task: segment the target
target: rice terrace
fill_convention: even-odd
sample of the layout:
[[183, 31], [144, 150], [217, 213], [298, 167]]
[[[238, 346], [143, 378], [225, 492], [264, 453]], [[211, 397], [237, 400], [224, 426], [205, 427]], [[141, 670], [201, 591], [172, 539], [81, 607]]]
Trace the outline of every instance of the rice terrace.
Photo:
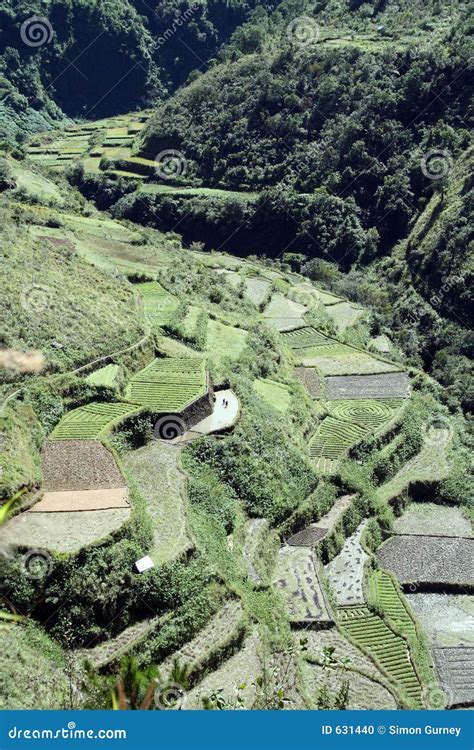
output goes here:
[[466, 72], [472, 57], [472, 27], [465, 2], [412, 2], [270, 2], [141, 3], [49, 2], [42, 5], [50, 42], [27, 45], [25, 4], [0, 2], [0, 215], [0, 622], [0, 709], [176, 711], [278, 710], [455, 711], [474, 708], [474, 554], [472, 457], [472, 325], [469, 292], [472, 270], [468, 232], [473, 187]]

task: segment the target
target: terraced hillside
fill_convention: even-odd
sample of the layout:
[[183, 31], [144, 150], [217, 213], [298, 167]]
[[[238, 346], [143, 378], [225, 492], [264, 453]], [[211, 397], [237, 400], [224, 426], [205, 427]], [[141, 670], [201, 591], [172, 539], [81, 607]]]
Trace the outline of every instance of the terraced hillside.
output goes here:
[[171, 358], [169, 359], [156, 359], [150, 364], [131, 378], [127, 387], [126, 396], [133, 402], [164, 412], [170, 411], [179, 412], [192, 401], [207, 392], [207, 381], [204, 360], [193, 358]]
[[98, 439], [102, 432], [108, 428], [116, 421], [139, 410], [141, 406], [128, 403], [110, 403], [92, 402], [69, 412], [65, 416], [54, 429], [51, 435], [52, 440]]

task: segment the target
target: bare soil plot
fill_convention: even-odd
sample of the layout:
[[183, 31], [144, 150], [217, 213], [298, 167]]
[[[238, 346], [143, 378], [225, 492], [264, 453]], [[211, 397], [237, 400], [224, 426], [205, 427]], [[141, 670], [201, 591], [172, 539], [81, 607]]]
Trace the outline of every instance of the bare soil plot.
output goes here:
[[464, 594], [442, 594], [406, 593], [406, 597], [413, 611], [420, 622], [432, 645], [440, 647], [449, 646], [453, 647], [462, 645], [474, 647], [474, 597]]
[[192, 545], [187, 532], [185, 501], [185, 479], [179, 468], [179, 449], [167, 442], [155, 440], [142, 447], [127, 454], [124, 458], [125, 469], [131, 474], [147, 504], [147, 510], [153, 524], [153, 544], [149, 554], [157, 565], [176, 558]]
[[433, 651], [440, 682], [446, 696], [448, 707], [459, 705], [466, 706], [474, 704], [474, 648], [462, 647], [456, 648], [435, 648]]
[[327, 535], [334, 527], [341, 517], [344, 512], [350, 505], [354, 495], [345, 495], [336, 499], [335, 503], [328, 513], [321, 517], [319, 521], [310, 524], [306, 527], [289, 538], [286, 542], [291, 546], [313, 546]]
[[368, 556], [361, 546], [360, 540], [367, 521], [363, 521], [358, 527], [354, 534], [347, 539], [340, 553], [329, 563], [325, 567], [325, 572], [334, 594], [337, 604], [343, 606], [361, 604], [365, 604], [363, 589], [364, 567]]
[[312, 398], [316, 399], [321, 396], [321, 385], [319, 377], [316, 370], [312, 368], [302, 367], [294, 367], [294, 373], [296, 377], [305, 387]]
[[72, 440], [68, 441], [46, 441], [43, 451], [43, 470], [45, 489], [49, 491], [97, 489], [102, 488], [125, 487], [125, 482], [112, 455], [100, 442], [91, 440]]
[[407, 374], [402, 372], [373, 375], [339, 376], [329, 377], [325, 380], [328, 398], [331, 399], [399, 398], [408, 398], [410, 390], [410, 382]]
[[474, 585], [474, 539], [449, 537], [409, 535], [400, 535], [391, 538], [380, 547], [377, 554], [381, 566], [395, 574], [402, 584], [416, 583], [421, 584], [441, 584]]
[[330, 622], [331, 618], [328, 612], [317, 569], [317, 564], [311, 549], [303, 547], [285, 547], [281, 548], [278, 555], [274, 582], [284, 598], [286, 602], [290, 620], [295, 623]]
[[394, 532], [401, 534], [435, 535], [448, 536], [461, 536], [468, 537], [473, 535], [471, 522], [464, 516], [459, 506], [449, 506], [425, 502], [415, 503], [409, 505], [401, 517], [396, 519], [393, 528]]
[[65, 553], [74, 553], [87, 546], [104, 539], [114, 532], [121, 528], [130, 516], [130, 508], [120, 508], [108, 510], [83, 511], [80, 515], [76, 512], [44, 513], [23, 513], [13, 518], [2, 527], [2, 540], [5, 544], [15, 547], [26, 547], [42, 549]]
[[[102, 510], [114, 508], [125, 508], [129, 507], [128, 496], [128, 489], [124, 487], [120, 488], [89, 490], [71, 490], [51, 492], [46, 492], [40, 502], [36, 503], [28, 512], [38, 512], [45, 513], [58, 512]], [[77, 522], [80, 523], [79, 517]]]

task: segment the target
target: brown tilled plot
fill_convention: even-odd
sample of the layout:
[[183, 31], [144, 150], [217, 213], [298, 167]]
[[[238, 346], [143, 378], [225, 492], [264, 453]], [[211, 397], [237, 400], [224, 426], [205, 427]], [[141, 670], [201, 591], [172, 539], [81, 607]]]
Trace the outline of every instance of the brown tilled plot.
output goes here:
[[69, 491], [46, 492], [40, 502], [36, 503], [28, 512], [62, 512], [98, 510], [102, 510], [118, 508], [128, 508], [128, 488], [113, 488], [109, 489]]
[[68, 440], [47, 442], [43, 450], [43, 472], [45, 483], [45, 489], [49, 491], [76, 490], [125, 487], [125, 482], [112, 455], [100, 442], [92, 440]]
[[305, 386], [312, 398], [319, 398], [321, 394], [321, 387], [319, 378], [317, 372], [314, 368], [302, 367], [295, 367], [294, 369], [295, 375], [303, 384]]

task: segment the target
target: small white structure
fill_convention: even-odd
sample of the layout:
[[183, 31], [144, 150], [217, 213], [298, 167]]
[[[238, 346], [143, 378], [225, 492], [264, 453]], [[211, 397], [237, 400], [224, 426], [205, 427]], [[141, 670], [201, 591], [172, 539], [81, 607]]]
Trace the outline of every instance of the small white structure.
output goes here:
[[145, 556], [135, 562], [135, 565], [138, 572], [141, 573], [145, 571], [154, 567], [154, 564], [152, 560], [149, 556]]

